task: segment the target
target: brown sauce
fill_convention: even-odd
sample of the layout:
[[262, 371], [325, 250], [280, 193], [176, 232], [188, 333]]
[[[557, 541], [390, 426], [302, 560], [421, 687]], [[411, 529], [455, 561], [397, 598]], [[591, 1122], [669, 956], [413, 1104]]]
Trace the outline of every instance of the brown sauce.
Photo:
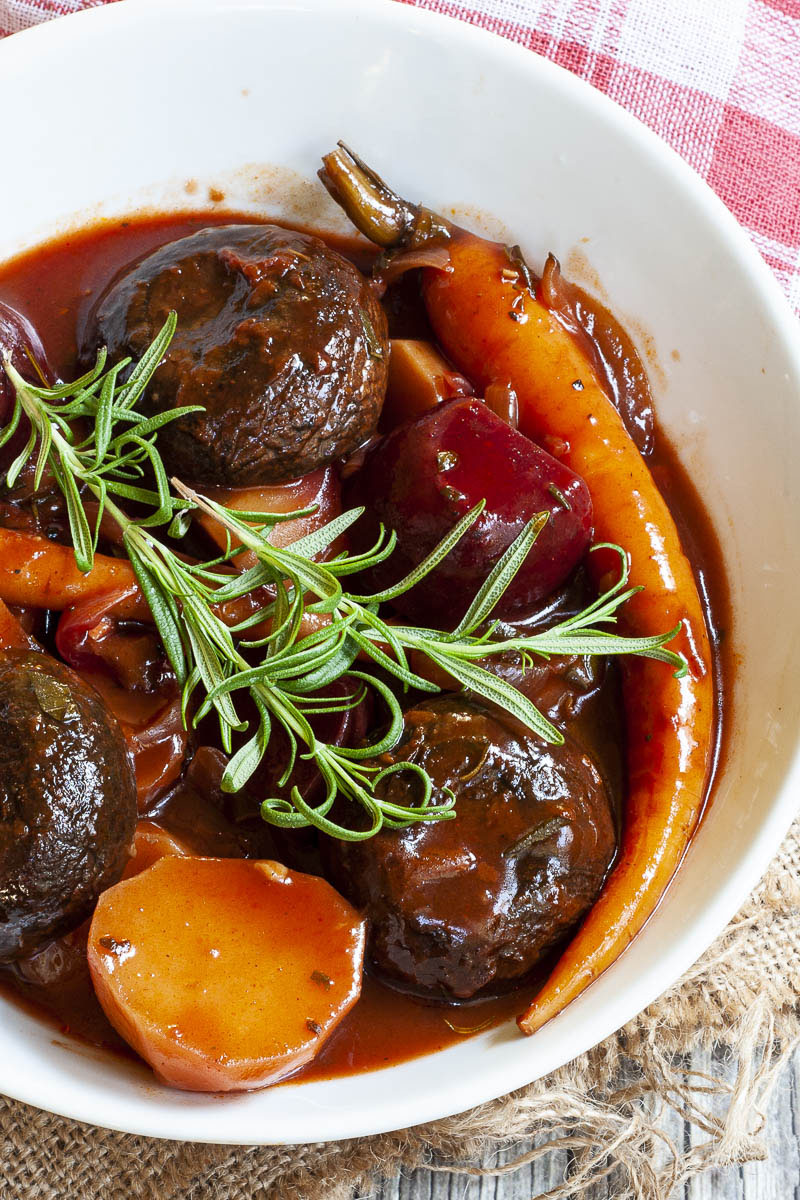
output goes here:
[[[124, 220], [109, 220], [38, 247], [0, 267], [0, 298], [30, 319], [46, 344], [52, 368], [63, 378], [69, 378], [75, 369], [76, 341], [95, 298], [122, 268], [167, 242], [210, 225], [259, 222], [252, 215], [218, 212], [139, 216]], [[361, 998], [313, 1063], [293, 1079], [323, 1078], [386, 1066], [444, 1048], [484, 1028], [500, 1023], [524, 1009], [535, 990], [534, 982], [504, 996], [457, 1007], [428, 1003], [390, 989], [367, 975]], [[694, 565], [709, 622], [717, 684], [718, 714], [715, 765], [724, 753], [722, 706], [729, 703], [733, 661], [730, 637], [730, 606], [720, 545], [694, 485], [665, 436], [656, 426], [650, 467], [679, 527], [686, 551]], [[4, 970], [0, 978], [2, 993], [19, 1001], [25, 1008], [52, 1021], [64, 1033], [135, 1059], [135, 1055], [109, 1025], [92, 990], [78, 931], [63, 960], [39, 964], [38, 976], [23, 966]], [[419, 305], [413, 306], [413, 279], [407, 277], [389, 294], [387, 308], [395, 335], [425, 337], [429, 328]], [[592, 319], [590, 300], [581, 292], [583, 326], [602, 328], [601, 358], [612, 374], [627, 354], [630, 341], [601, 305]], [[236, 829], [220, 827], [219, 813], [195, 830], [199, 853], [235, 853]], [[155, 818], [185, 834], [192, 819], [187, 815], [187, 792], [179, 790]], [[360, 241], [325, 236], [328, 241], [364, 268], [373, 255]], [[615, 745], [619, 759], [618, 735], [598, 732], [603, 722], [609, 723], [609, 706], [596, 703], [595, 738]], [[143, 711], [133, 699], [130, 720]], [[635, 371], [620, 384], [630, 391]], [[581, 731], [591, 742], [591, 729]]]

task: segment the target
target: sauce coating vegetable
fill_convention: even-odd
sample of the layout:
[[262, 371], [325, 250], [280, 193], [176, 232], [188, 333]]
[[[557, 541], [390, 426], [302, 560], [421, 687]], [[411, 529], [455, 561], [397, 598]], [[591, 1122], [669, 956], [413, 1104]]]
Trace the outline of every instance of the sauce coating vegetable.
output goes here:
[[[715, 717], [711, 654], [706, 624], [697, 586], [673, 520], [647, 467], [578, 344], [536, 296], [504, 277], [504, 248], [467, 235], [452, 239], [452, 274], [432, 277], [426, 284], [426, 305], [442, 342], [464, 370], [473, 372], [482, 385], [495, 378], [510, 381], [520, 400], [520, 427], [533, 437], [558, 436], [567, 444], [562, 460], [585, 478], [592, 494], [596, 540], [624, 545], [631, 558], [631, 583], [644, 589], [630, 599], [622, 618], [628, 631], [640, 635], [682, 623], [676, 644], [686, 657], [689, 672], [680, 680], [664, 665], [631, 659], [623, 665], [627, 739], [628, 795], [620, 859], [598, 902], [531, 1007], [519, 1020], [523, 1031], [530, 1034], [555, 1015], [620, 955], [654, 910], [683, 855], [703, 807], [712, 759]], [[516, 297], [522, 322], [507, 319], [511, 303]], [[474, 289], [479, 280], [481, 288], [477, 307]], [[592, 565], [597, 574], [604, 568], [597, 559]]]
[[[447, 695], [422, 702], [406, 711], [402, 738], [389, 757], [396, 762], [411, 760], [425, 766], [439, 791], [449, 787], [456, 796], [458, 819], [384, 831], [369, 843], [328, 841], [324, 852], [331, 880], [370, 918], [370, 959], [377, 973], [420, 995], [462, 1000], [505, 989], [525, 976], [569, 933], [595, 900], [615, 852], [616, 841], [610, 800], [596, 765], [572, 743], [551, 748], [475, 701]], [[397, 773], [382, 784], [388, 796], [401, 802], [409, 778]]]
[[89, 933], [88, 960], [97, 996], [111, 1022], [165, 1083], [191, 1091], [224, 1091], [266, 1086], [308, 1063], [359, 997], [365, 933], [365, 921], [321, 879], [292, 872], [278, 863], [166, 855], [143, 872], [107, 891], [97, 905]]
[[136, 796], [132, 765], [121, 730], [99, 696], [71, 670], [43, 653], [13, 649], [0, 652], [0, 960], [7, 961], [29, 956], [51, 940], [77, 927], [92, 911], [102, 891], [119, 879], [129, 855], [136, 817]]
[[400, 199], [361, 161], [343, 148], [326, 157], [321, 179], [362, 230], [385, 246], [445, 239], [449, 252], [448, 269], [423, 270], [423, 289], [428, 317], [446, 353], [481, 389], [497, 383], [511, 386], [518, 397], [520, 428], [532, 438], [557, 437], [563, 445], [562, 461], [584, 478], [591, 492], [597, 541], [623, 544], [632, 561], [631, 583], [645, 588], [630, 600], [624, 618], [628, 632], [640, 635], [681, 623], [677, 643], [689, 668], [681, 679], [662, 664], [631, 659], [624, 666], [628, 775], [628, 791], [620, 859], [597, 903], [532, 1005], [519, 1019], [522, 1032], [531, 1033], [557, 1014], [619, 956], [653, 912], [679, 864], [703, 809], [713, 753], [715, 714], [710, 643], [698, 589], [672, 517], [618, 412], [603, 390], [580, 342], [543, 303], [529, 270], [506, 248], [451, 226]]
[[452, 399], [390, 432], [366, 458], [362, 468], [354, 475], [347, 495], [348, 503], [366, 505], [365, 519], [356, 526], [352, 535], [364, 549], [374, 542], [380, 523], [396, 532], [398, 545], [391, 557], [366, 575], [365, 590], [381, 590], [415, 568], [474, 505], [484, 500], [485, 506], [476, 522], [433, 572], [394, 600], [395, 607], [421, 624], [452, 624], [459, 620], [488, 575], [530, 518], [544, 512], [547, 521], [493, 614], [497, 617], [529, 612], [567, 578], [588, 549], [592, 525], [592, 505], [587, 487], [577, 475], [502, 421], [481, 400]]

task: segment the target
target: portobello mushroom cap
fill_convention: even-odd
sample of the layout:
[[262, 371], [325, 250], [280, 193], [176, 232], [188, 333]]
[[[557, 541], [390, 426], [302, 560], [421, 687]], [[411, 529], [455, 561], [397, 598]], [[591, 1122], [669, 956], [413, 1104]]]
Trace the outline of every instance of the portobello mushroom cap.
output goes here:
[[9, 650], [0, 654], [0, 962], [30, 956], [50, 940], [74, 929], [91, 913], [101, 892], [119, 880], [130, 852], [137, 815], [134, 769], [121, 729], [99, 695], [66, 666], [41, 652]]
[[[379, 763], [410, 761], [424, 767], [434, 783], [433, 801], [442, 802], [448, 787], [456, 795], [455, 819], [416, 822], [402, 829], [385, 829], [369, 840], [354, 843], [324, 838], [324, 859], [329, 878], [370, 920], [369, 956], [373, 969], [389, 983], [422, 996], [458, 1000], [504, 991], [530, 973], [566, 937], [596, 899], [616, 851], [615, 825], [605, 784], [593, 761], [568, 739], [563, 746], [546, 745], [506, 715], [465, 696], [447, 694], [425, 700], [405, 713], [402, 741]], [[400, 772], [387, 777], [377, 788], [386, 800], [405, 805], [419, 801], [419, 781], [413, 774]]]
[[195, 483], [246, 486], [290, 481], [353, 451], [374, 433], [385, 396], [389, 348], [386, 318], [371, 283], [346, 259], [316, 237], [270, 225], [214, 226], [166, 245], [117, 278], [98, 301], [81, 342], [81, 359], [91, 363], [99, 347], [107, 346], [112, 363], [127, 355], [140, 357], [174, 309], [178, 327], [166, 355], [139, 406], [149, 414], [196, 404], [204, 409], [171, 422], [159, 432], [159, 447], [169, 472]]

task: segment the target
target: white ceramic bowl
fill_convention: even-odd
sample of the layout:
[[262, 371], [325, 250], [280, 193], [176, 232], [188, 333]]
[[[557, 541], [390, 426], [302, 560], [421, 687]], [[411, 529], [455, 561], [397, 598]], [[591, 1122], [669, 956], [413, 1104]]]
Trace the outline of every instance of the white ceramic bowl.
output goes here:
[[531, 1081], [606, 1037], [662, 993], [708, 947], [758, 880], [794, 814], [797, 801], [800, 655], [794, 589], [800, 573], [800, 436], [798, 329], [770, 273], [727, 211], [681, 161], [642, 126], [588, 86], [531, 53], [457, 22], [378, 0], [255, 0], [129, 1], [35, 28], [0, 45], [0, 110], [7, 115], [0, 228], [0, 260], [79, 221], [149, 206], [208, 206], [208, 186], [225, 190], [227, 204], [322, 224], [343, 224], [314, 179], [320, 155], [342, 137], [382, 170], [399, 191], [435, 207], [460, 209], [471, 222], [506, 229], [536, 265], [551, 248], [566, 262], [577, 247], [599, 274], [615, 312], [639, 320], [661, 365], [654, 373], [659, 415], [697, 481], [723, 543], [735, 611], [732, 631], [739, 657], [731, 745], [714, 803], [663, 905], [630, 949], [587, 993], [531, 1040], [507, 1026], [396, 1068], [333, 1081], [288, 1086], [222, 1100], [161, 1089], [146, 1070], [52, 1036], [51, 1027], [0, 1001], [0, 1090], [30, 1103], [104, 1126], [156, 1136], [235, 1143], [312, 1141], [373, 1133], [450, 1114]]

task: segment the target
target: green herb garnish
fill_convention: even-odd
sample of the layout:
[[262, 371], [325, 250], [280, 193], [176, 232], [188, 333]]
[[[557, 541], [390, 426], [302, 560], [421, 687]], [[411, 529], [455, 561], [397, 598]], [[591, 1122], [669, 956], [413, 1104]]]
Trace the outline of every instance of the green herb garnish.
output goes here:
[[[248, 730], [236, 707], [237, 693], [246, 692], [258, 712], [256, 727], [230, 757], [222, 782], [226, 791], [240, 791], [263, 759], [275, 722], [288, 737], [290, 751], [279, 787], [288, 784], [297, 756], [313, 761], [325, 782], [325, 799], [310, 807], [295, 786], [287, 798], [265, 798], [260, 809], [267, 822], [289, 829], [312, 825], [332, 836], [352, 841], [372, 837], [380, 828], [454, 817], [454, 795], [448, 791], [437, 802], [428, 773], [412, 761], [380, 766], [375, 760], [398, 745], [404, 719], [399, 700], [373, 666], [397, 679], [402, 686], [434, 694], [442, 689], [412, 669], [410, 655], [424, 656], [467, 689], [507, 711], [548, 742], [561, 743], [564, 737], [520, 691], [481, 665], [481, 660], [514, 650], [526, 660], [558, 654], [640, 655], [663, 661], [685, 674], [685, 659], [665, 647], [681, 627], [651, 638], [627, 638], [611, 631], [619, 607], [639, 589], [628, 587], [627, 555], [621, 548], [618, 581], [582, 612], [540, 633], [510, 638], [495, 637], [497, 626], [489, 617], [547, 522], [547, 512], [535, 515], [493, 569], [455, 630], [451, 632], [385, 622], [379, 607], [411, 588], [443, 559], [479, 516], [483, 503], [471, 510], [423, 562], [391, 588], [369, 596], [344, 590], [343, 579], [383, 561], [393, 552], [395, 536], [382, 530], [374, 547], [359, 556], [343, 552], [323, 564], [315, 560], [361, 516], [362, 509], [348, 511], [287, 547], [274, 547], [268, 539], [276, 524], [305, 514], [235, 513], [167, 476], [155, 442], [159, 427], [194, 409], [180, 409], [146, 419], [135, 407], [165, 353], [176, 325], [174, 314], [124, 382], [119, 378], [129, 359], [106, 371], [103, 351], [94, 369], [72, 384], [49, 388], [28, 384], [5, 358], [3, 363], [17, 395], [12, 419], [0, 437], [0, 447], [10, 439], [24, 414], [31, 422], [31, 438], [6, 474], [9, 487], [36, 452], [35, 486], [48, 466], [66, 499], [75, 556], [81, 570], [90, 570], [103, 512], [120, 525], [126, 550], [183, 693], [184, 720], [188, 723], [191, 699], [199, 692], [194, 724], [215, 711], [225, 751], [233, 752], [233, 734]], [[365, 747], [342, 747], [318, 741], [309, 721], [316, 714], [344, 711], [360, 703], [368, 689], [383, 701], [388, 715], [384, 734]], [[169, 537], [180, 538], [197, 508], [214, 518], [229, 534], [226, 552], [203, 564], [188, 561], [150, 531], [169, 522]], [[380, 780], [401, 771], [417, 776], [421, 792], [417, 802], [399, 806], [379, 796]], [[266, 598], [247, 619], [230, 628], [218, 606], [256, 595]], [[342, 825], [329, 816], [339, 794], [363, 810], [354, 827]], [[353, 685], [350, 694], [335, 698], [320, 692], [343, 676]], [[82, 500], [87, 490], [99, 501], [99, 513], [92, 528]], [[256, 564], [234, 572], [238, 555], [252, 550]], [[111, 496], [134, 502], [144, 513], [133, 518]], [[305, 633], [307, 615], [316, 619], [320, 627]], [[73, 429], [87, 430], [78, 441]]]
[[[119, 375], [132, 364], [128, 357], [104, 372], [107, 351], [101, 350], [93, 369], [74, 382], [51, 388], [28, 383], [18, 373], [7, 355], [2, 363], [15, 391], [15, 405], [9, 422], [0, 435], [0, 449], [15, 433], [23, 416], [27, 417], [31, 427], [28, 442], [7, 471], [5, 482], [10, 489], [29, 460], [36, 453], [33, 487], [38, 490], [48, 465], [65, 499], [76, 561], [83, 573], [91, 569], [102, 517], [106, 509], [123, 529], [133, 524], [142, 527], [163, 525], [187, 505], [171, 496], [167, 476], [155, 444], [157, 431], [164, 425], [198, 408], [186, 406], [147, 418], [135, 408], [166, 351], [176, 328], [176, 314], [172, 312], [157, 336], [123, 383]], [[133, 523], [110, 499], [110, 494], [153, 508], [152, 512]], [[98, 501], [96, 518], [92, 529], [81, 492], [89, 491]], [[140, 486], [144, 476], [155, 486]], [[75, 430], [86, 428], [84, 437], [76, 436]]]

